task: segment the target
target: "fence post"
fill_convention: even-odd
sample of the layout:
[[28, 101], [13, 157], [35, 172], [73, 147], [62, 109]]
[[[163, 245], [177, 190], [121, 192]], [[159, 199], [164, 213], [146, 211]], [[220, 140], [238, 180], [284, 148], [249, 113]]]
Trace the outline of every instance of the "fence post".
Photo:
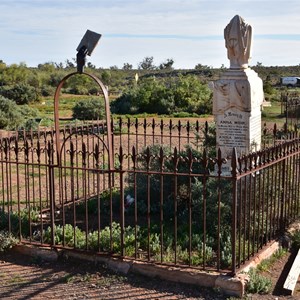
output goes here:
[[[125, 248], [124, 250], [125, 244], [124, 236], [125, 226], [125, 218], [124, 195], [124, 179], [123, 162], [124, 158], [122, 145], [121, 147], [120, 145], [119, 152], [119, 161], [120, 165], [119, 168], [120, 174], [119, 172], [120, 180], [120, 219], [121, 235], [120, 239], [121, 245], [121, 257], [124, 257], [125, 255]], [[112, 235], [112, 231], [111, 229], [111, 233]], [[112, 244], [112, 239], [111, 242]]]
[[284, 158], [282, 162], [282, 173], [281, 180], [282, 178], [281, 187], [281, 195], [280, 220], [280, 232], [283, 233], [284, 233], [286, 224], [285, 205], [286, 189], [286, 183], [285, 185], [286, 179], [286, 147], [284, 144], [282, 149], [280, 150], [284, 152], [280, 154], [284, 157]]
[[237, 225], [237, 168], [238, 164], [237, 159], [237, 155], [236, 148], [233, 148], [232, 154], [231, 165], [232, 171], [231, 169], [232, 181], [232, 227], [231, 236], [232, 256], [232, 275], [234, 276], [236, 273], [236, 245]]
[[48, 143], [47, 147], [48, 161], [48, 167], [49, 177], [48, 175], [49, 183], [49, 189], [50, 209], [50, 219], [51, 225], [50, 223], [51, 229], [51, 246], [55, 246], [55, 215], [54, 217], [55, 211], [55, 196], [54, 177], [54, 168], [53, 163], [54, 159], [53, 142], [52, 144], [49, 140]]

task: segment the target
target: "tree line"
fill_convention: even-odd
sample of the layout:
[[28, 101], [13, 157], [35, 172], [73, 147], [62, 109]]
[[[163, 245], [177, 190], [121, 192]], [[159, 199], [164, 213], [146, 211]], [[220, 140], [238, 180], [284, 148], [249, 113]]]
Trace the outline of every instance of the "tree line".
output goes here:
[[[85, 71], [97, 76], [107, 87], [110, 93], [117, 97], [112, 103], [112, 112], [120, 114], [151, 113], [168, 114], [173, 113], [206, 114], [211, 113], [211, 92], [208, 88], [208, 81], [218, 79], [220, 73], [224, 71], [225, 67], [217, 69], [201, 64], [197, 64], [194, 69], [173, 69], [174, 60], [169, 58], [156, 67], [153, 56], [143, 58], [135, 70], [131, 64], [125, 62], [121, 69], [114, 65], [108, 69], [97, 68], [88, 62]], [[68, 74], [76, 71], [75, 63], [71, 60], [67, 60], [65, 64], [61, 63], [46, 62], [35, 67], [29, 67], [24, 63], [7, 65], [4, 61], [0, 60], [0, 128], [14, 128], [18, 126], [24, 126], [24, 122], [32, 124], [30, 120], [38, 118], [38, 111], [32, 108], [32, 104], [41, 101], [46, 97], [53, 96], [58, 83]], [[92, 96], [99, 93], [98, 87], [91, 78], [79, 75], [69, 77], [61, 92], [68, 94], [91, 96], [91, 100], [86, 103], [77, 104], [73, 111], [73, 117], [85, 119], [94, 118], [96, 114], [101, 117], [102, 106], [95, 110], [96, 101], [92, 100]], [[300, 65], [287, 67], [265, 67], [260, 63], [252, 67], [266, 83], [266, 87], [275, 86], [281, 76], [300, 76]]]

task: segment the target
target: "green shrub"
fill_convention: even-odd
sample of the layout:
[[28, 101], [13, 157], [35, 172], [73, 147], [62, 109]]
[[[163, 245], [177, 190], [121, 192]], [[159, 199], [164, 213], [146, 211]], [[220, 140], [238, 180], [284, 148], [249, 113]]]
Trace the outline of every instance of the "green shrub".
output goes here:
[[221, 245], [221, 256], [220, 258], [221, 266], [225, 268], [229, 268], [231, 266], [232, 262], [232, 248], [231, 237], [229, 233], [228, 235], [222, 236]]
[[[16, 211], [13, 211], [8, 214], [8, 213], [0, 209], [0, 230], [7, 230], [9, 221], [9, 217], [10, 218], [11, 230], [12, 233], [17, 236], [20, 234], [20, 224], [21, 226], [21, 235], [25, 236], [25, 237], [29, 236], [30, 232], [29, 221], [29, 212], [27, 208], [20, 210], [20, 212]], [[39, 219], [39, 214], [37, 210], [31, 209], [30, 212], [30, 221], [33, 222], [37, 222]]]
[[248, 273], [250, 280], [246, 288], [246, 291], [249, 293], [256, 294], [254, 293], [262, 294], [266, 294], [270, 292], [272, 287], [272, 281], [268, 278], [265, 277], [260, 274], [259, 273], [256, 269], [252, 268], [251, 268]]
[[[54, 231], [55, 244], [63, 244], [65, 241], [65, 245], [71, 247], [82, 249], [85, 247], [85, 233], [82, 231], [76, 226], [75, 231], [73, 226], [69, 224], [67, 224], [64, 226], [59, 225], [55, 226]], [[43, 237], [45, 242], [47, 243], [51, 243], [52, 233], [51, 227], [50, 226], [45, 230], [43, 232]]]
[[98, 98], [91, 98], [93, 99], [85, 100], [81, 100], [76, 103], [72, 109], [73, 113], [73, 118], [80, 120], [94, 120], [101, 119], [105, 116], [104, 103]]
[[19, 83], [21, 84], [16, 84], [12, 86], [4, 86], [0, 88], [0, 94], [6, 98], [12, 100], [18, 104], [27, 104], [31, 102], [37, 101], [39, 97], [37, 90], [33, 87], [25, 83]]
[[300, 230], [296, 230], [292, 233], [291, 237], [292, 243], [292, 247], [296, 249], [299, 249], [300, 247]]
[[264, 84], [263, 89], [265, 94], [267, 94], [271, 96], [272, 95], [276, 93], [276, 89], [273, 87], [269, 81], [266, 81]]
[[[121, 228], [119, 223], [113, 222], [110, 229], [110, 226], [106, 226], [100, 233], [100, 249], [103, 251], [112, 251], [115, 253], [120, 253], [121, 249]], [[126, 255], [131, 256], [134, 254], [135, 248], [135, 230], [132, 226], [127, 226], [124, 230], [124, 243]], [[110, 238], [112, 238], [111, 242]], [[139, 232], [139, 227], [138, 230]], [[139, 242], [138, 245], [139, 247]]]
[[172, 117], [177, 118], [188, 118], [192, 117], [197, 118], [200, 116], [196, 113], [192, 113], [181, 111], [183, 112], [178, 112], [171, 114]]
[[[121, 231], [120, 224], [113, 222], [111, 225], [111, 229], [109, 225], [102, 230], [101, 229], [100, 238], [100, 247], [102, 251], [108, 251], [112, 250], [113, 252], [120, 252], [120, 243]], [[110, 238], [112, 238], [112, 241], [110, 241]], [[112, 245], [112, 249], [111, 248]]]
[[11, 248], [15, 245], [17, 244], [17, 240], [12, 234], [5, 231], [0, 231], [0, 252], [6, 251], [7, 250]]
[[48, 118], [43, 118], [40, 122], [39, 124], [40, 126], [49, 127], [53, 126], [54, 124], [53, 120], [52, 120]]
[[53, 96], [55, 92], [55, 88], [50, 86], [43, 86], [41, 89], [41, 95], [45, 97], [49, 96]]
[[[187, 225], [189, 221], [189, 197], [191, 194], [192, 215], [190, 220], [193, 228], [193, 232], [199, 233], [198, 237], [192, 239], [192, 247], [194, 251], [203, 240], [203, 234], [204, 230], [202, 220], [204, 215], [203, 190], [204, 186], [201, 177], [196, 177], [192, 178], [190, 183], [187, 176], [181, 176], [180, 173], [185, 174], [189, 172], [186, 160], [189, 156], [189, 151], [192, 151], [193, 157], [200, 161], [202, 156], [199, 152], [190, 149], [186, 149], [178, 153], [179, 161], [177, 165], [178, 174], [177, 179], [177, 194], [175, 200], [174, 193], [174, 177], [163, 175], [163, 196], [164, 198], [162, 206], [160, 200], [162, 179], [160, 174], [153, 174], [149, 175], [141, 173], [135, 175], [137, 190], [136, 188], [137, 210], [139, 215], [144, 215], [148, 213], [150, 203], [150, 215], [154, 218], [158, 217], [162, 209], [164, 221], [165, 231], [172, 236], [172, 228], [174, 220], [175, 201], [176, 199], [178, 235], [178, 242], [182, 247], [183, 250], [188, 247], [188, 233], [189, 229]], [[210, 220], [206, 225], [206, 241], [213, 250], [217, 249], [218, 218], [216, 218], [220, 208], [221, 220], [220, 228], [221, 248], [221, 265], [228, 268], [231, 264], [232, 258], [231, 231], [230, 226], [232, 217], [231, 202], [231, 182], [225, 179], [220, 181], [213, 178], [209, 178], [206, 183], [206, 219]], [[161, 154], [161, 149], [163, 150], [164, 158], [163, 168], [164, 172], [174, 172], [174, 164], [171, 151], [167, 148], [159, 145], [153, 145], [141, 153], [147, 157], [150, 153], [151, 159], [148, 167], [144, 159], [140, 163], [139, 168], [145, 170], [149, 167], [150, 170], [160, 171], [161, 167], [159, 158]], [[200, 163], [193, 164], [193, 173], [201, 174], [205, 171]], [[127, 215], [134, 214], [134, 205], [131, 205], [127, 211]], [[219, 207], [217, 189], [220, 189], [222, 196]], [[132, 175], [127, 179], [130, 187], [133, 183], [134, 179]], [[172, 241], [167, 242], [164, 235], [164, 247], [168, 245], [172, 245]], [[133, 191], [128, 190], [127, 192], [132, 195]]]
[[[94, 197], [88, 199], [87, 206], [88, 214], [91, 215], [97, 215], [98, 213], [98, 205], [100, 205], [100, 210], [101, 214], [109, 216], [110, 212], [110, 192], [112, 195], [112, 205], [114, 213], [119, 211], [120, 203], [120, 194], [119, 190], [115, 189], [113, 189], [110, 191], [107, 190], [102, 192], [98, 200], [98, 196]], [[86, 211], [85, 212], [86, 208], [85, 203], [78, 203], [76, 207], [76, 213], [82, 215], [84, 215]]]
[[18, 107], [15, 102], [6, 98], [2, 96], [0, 96], [0, 128], [3, 129], [14, 129], [20, 126], [23, 122], [23, 117]]
[[171, 114], [183, 113], [184, 116], [194, 114], [198, 115], [211, 113], [212, 109], [211, 92], [208, 87], [200, 82], [196, 76], [187, 75], [189, 76], [181, 76], [177, 79], [171, 78], [158, 80], [154, 77], [146, 78], [140, 81], [137, 86], [126, 91], [112, 103], [111, 107], [113, 113], [122, 114], [137, 114], [144, 113]]
[[[119, 223], [113, 222], [111, 226], [107, 226], [98, 233], [98, 231], [89, 232], [87, 236], [88, 248], [94, 251], [98, 251], [98, 242], [100, 247], [100, 251], [118, 253], [120, 254], [121, 246], [121, 228]], [[75, 229], [71, 224], [67, 224], [64, 226], [56, 225], [54, 229], [54, 234], [55, 244], [60, 245], [64, 242], [66, 246], [73, 247], [80, 249], [85, 249], [87, 245], [86, 244], [86, 233], [76, 226]], [[130, 256], [134, 254], [135, 248], [135, 229], [128, 225], [124, 230], [124, 243], [126, 255]], [[45, 230], [43, 232], [43, 239], [45, 243], [52, 243], [52, 231], [50, 226]]]
[[67, 87], [66, 91], [69, 93], [79, 95], [87, 95], [89, 94], [89, 90], [93, 88], [95, 85], [95, 84], [92, 78], [88, 77], [81, 74], [76, 74], [76, 75], [69, 78], [67, 82]]
[[22, 127], [28, 128], [32, 128], [33, 124], [36, 123], [33, 119], [38, 116], [38, 112], [36, 109], [32, 108], [27, 105], [18, 105], [13, 101], [2, 96], [0, 96], [0, 129], [5, 129], [9, 130], [16, 129]]

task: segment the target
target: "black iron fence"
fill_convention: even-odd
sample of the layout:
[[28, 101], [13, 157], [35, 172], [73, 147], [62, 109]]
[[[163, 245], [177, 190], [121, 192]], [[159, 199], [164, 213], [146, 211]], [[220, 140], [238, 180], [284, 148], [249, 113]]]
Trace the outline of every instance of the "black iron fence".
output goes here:
[[299, 92], [285, 92], [281, 94], [281, 113], [285, 115], [286, 120], [286, 124], [290, 127], [299, 127], [300, 119], [300, 96]]
[[[51, 131], [13, 133], [0, 139], [0, 228], [13, 232], [23, 242], [89, 251], [163, 264], [171, 264], [233, 273], [285, 230], [289, 223], [299, 216], [299, 134], [264, 129], [264, 137], [268, 137], [264, 150], [237, 158], [234, 149], [231, 160], [226, 160], [220, 151], [216, 152], [214, 146], [214, 127], [197, 122], [132, 120], [113, 120], [113, 154], [107, 152], [105, 123], [95, 122], [82, 126], [66, 127], [58, 134], [61, 141], [61, 152], [58, 156], [55, 147], [55, 133]], [[114, 166], [109, 168], [108, 155], [114, 156]], [[230, 166], [231, 173], [224, 173], [224, 166]]]

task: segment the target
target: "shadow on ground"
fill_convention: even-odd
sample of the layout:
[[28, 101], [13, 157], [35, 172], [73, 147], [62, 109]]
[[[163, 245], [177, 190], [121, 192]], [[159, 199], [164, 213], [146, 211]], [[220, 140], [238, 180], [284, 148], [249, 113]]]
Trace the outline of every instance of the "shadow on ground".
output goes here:
[[152, 279], [131, 274], [127, 276], [123, 276], [112, 272], [102, 265], [90, 263], [85, 261], [65, 260], [61, 259], [56, 262], [46, 262], [36, 258], [29, 257], [13, 252], [0, 254], [0, 299], [109, 299], [113, 300], [130, 299], [215, 299], [225, 299], [229, 298], [221, 294], [216, 290], [209, 289], [168, 282], [156, 278]]

